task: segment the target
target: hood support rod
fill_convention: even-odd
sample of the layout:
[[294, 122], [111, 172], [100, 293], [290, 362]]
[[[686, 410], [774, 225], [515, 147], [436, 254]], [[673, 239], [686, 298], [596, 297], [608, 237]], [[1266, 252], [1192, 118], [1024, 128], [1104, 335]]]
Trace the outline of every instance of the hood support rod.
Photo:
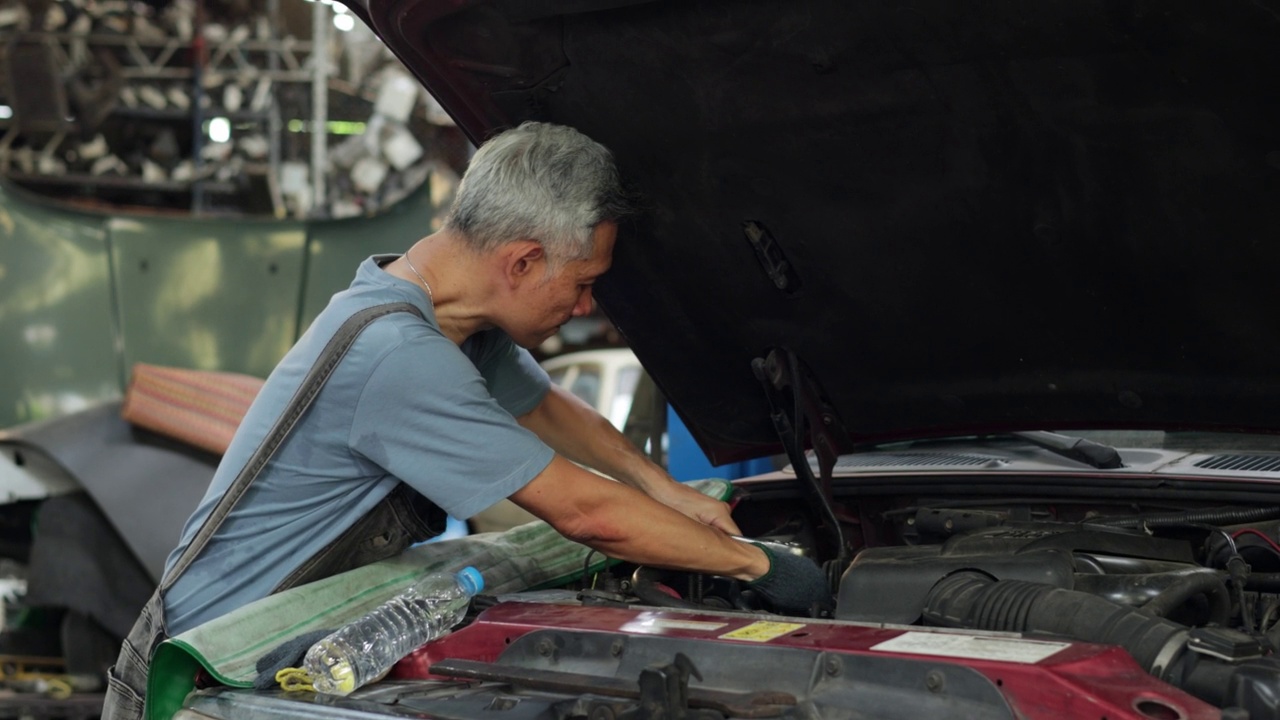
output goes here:
[[[849, 550], [833, 505], [833, 469], [841, 447], [848, 436], [833, 406], [825, 400], [819, 386], [794, 352], [784, 348], [770, 350], [765, 358], [752, 359], [752, 371], [762, 384], [770, 409], [770, 417], [796, 474], [803, 482], [808, 500], [819, 517], [819, 532], [827, 536], [829, 554], [836, 562], [828, 566], [838, 575], [849, 562]], [[805, 452], [806, 444], [812, 447], [818, 462], [819, 475], [815, 475]]]

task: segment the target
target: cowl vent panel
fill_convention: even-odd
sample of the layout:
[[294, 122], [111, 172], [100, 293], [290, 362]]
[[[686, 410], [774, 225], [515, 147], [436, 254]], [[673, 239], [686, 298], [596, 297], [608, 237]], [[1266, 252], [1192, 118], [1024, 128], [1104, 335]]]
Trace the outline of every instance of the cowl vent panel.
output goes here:
[[[995, 467], [1006, 463], [1004, 459], [996, 457], [975, 454], [957, 453], [878, 453], [869, 455], [847, 455], [839, 457], [835, 465], [835, 470], [874, 467]], [[811, 460], [811, 464], [817, 461]]]
[[1223, 470], [1242, 472], [1275, 472], [1280, 473], [1280, 455], [1234, 454], [1225, 454], [1212, 456], [1194, 463], [1194, 467], [1206, 469]]

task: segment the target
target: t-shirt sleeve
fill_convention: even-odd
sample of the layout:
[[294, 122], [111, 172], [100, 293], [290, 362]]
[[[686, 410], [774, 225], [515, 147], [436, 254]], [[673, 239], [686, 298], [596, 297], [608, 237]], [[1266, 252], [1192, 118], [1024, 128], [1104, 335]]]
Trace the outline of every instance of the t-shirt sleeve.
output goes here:
[[374, 369], [357, 403], [350, 435], [351, 448], [408, 484], [456, 518], [468, 518], [522, 488], [550, 463], [555, 453], [535, 435], [518, 424], [510, 412], [497, 401], [477, 367], [454, 344], [442, 337], [428, 336], [405, 340], [387, 353]]
[[544, 398], [550, 387], [550, 381], [548, 375], [527, 350], [517, 345], [504, 331], [490, 330], [485, 333], [485, 341], [476, 360], [476, 364], [489, 386], [489, 391], [502, 407], [514, 416], [519, 417], [533, 410]]

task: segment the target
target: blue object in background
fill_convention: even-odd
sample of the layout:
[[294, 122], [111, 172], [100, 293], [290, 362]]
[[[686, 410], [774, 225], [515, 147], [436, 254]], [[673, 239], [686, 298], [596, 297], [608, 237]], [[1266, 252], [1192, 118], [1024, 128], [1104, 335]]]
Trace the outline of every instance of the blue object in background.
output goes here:
[[721, 478], [729, 480], [770, 472], [776, 469], [771, 456], [717, 466], [712, 466], [678, 415], [668, 405], [667, 412], [667, 427], [668, 437], [667, 468], [672, 477], [681, 482], [709, 478]]

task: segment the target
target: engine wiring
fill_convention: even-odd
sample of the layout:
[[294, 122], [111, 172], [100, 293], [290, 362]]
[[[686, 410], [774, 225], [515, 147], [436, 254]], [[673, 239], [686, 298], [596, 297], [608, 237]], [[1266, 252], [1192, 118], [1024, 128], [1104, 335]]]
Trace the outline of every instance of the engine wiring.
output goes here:
[[1266, 542], [1268, 546], [1280, 556], [1280, 544], [1259, 530], [1252, 528], [1247, 528], [1236, 531], [1230, 535], [1234, 539], [1238, 539], [1244, 535], [1256, 536]]

